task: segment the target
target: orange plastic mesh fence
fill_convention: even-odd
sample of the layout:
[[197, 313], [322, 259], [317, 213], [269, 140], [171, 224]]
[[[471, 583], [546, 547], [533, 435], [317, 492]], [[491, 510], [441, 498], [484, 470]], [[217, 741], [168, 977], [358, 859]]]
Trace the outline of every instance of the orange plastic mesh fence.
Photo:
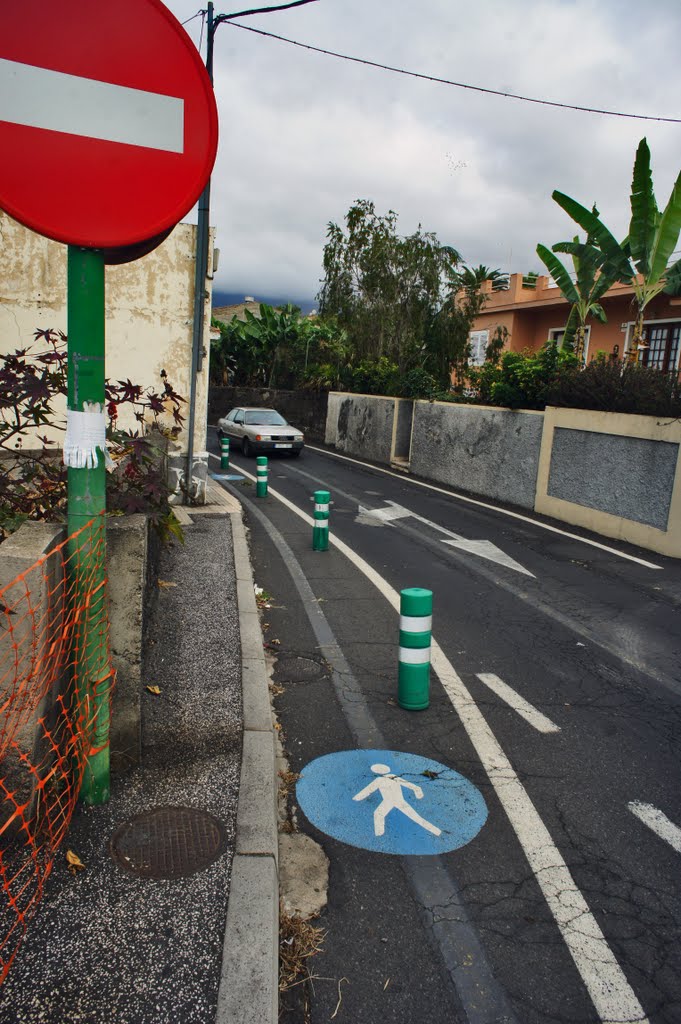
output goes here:
[[106, 716], [97, 713], [102, 701], [107, 709], [113, 679], [106, 622], [104, 572], [105, 528], [103, 519], [89, 523], [0, 590], [0, 888], [0, 983], [4, 980], [40, 900], [58, 848], [66, 833], [77, 800], [88, 756], [108, 746]]

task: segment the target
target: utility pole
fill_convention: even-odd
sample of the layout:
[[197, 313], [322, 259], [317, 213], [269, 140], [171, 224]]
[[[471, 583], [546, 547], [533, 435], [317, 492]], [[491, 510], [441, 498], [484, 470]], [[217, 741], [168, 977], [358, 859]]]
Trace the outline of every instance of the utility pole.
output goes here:
[[[188, 425], [188, 445], [184, 492], [188, 503], [193, 498], [192, 488], [194, 453], [194, 437], [196, 410], [196, 374], [202, 371], [204, 354], [203, 341], [203, 328], [205, 309], [208, 260], [211, 179], [209, 179], [199, 200], [196, 241], [194, 305], [193, 310], [193, 336]], [[207, 36], [206, 69], [211, 82], [213, 84], [213, 62], [215, 33], [220, 24], [238, 17], [283, 10], [306, 5], [318, 0], [298, 0], [282, 5], [252, 9], [214, 16], [214, 3], [209, 0], [207, 7]]]

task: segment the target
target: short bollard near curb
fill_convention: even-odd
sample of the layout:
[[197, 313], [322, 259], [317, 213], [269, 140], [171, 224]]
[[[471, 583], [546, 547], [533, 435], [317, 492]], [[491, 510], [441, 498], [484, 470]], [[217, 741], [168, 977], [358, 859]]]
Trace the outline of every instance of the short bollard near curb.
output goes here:
[[256, 489], [256, 497], [267, 497], [268, 489], [268, 458], [260, 455], [257, 459], [256, 478], [257, 476]]
[[421, 588], [409, 588], [401, 590], [400, 599], [399, 663], [398, 674], [398, 705], [408, 710], [423, 710], [429, 706], [430, 659], [432, 627], [432, 591]]
[[223, 470], [229, 470], [230, 439], [229, 438], [222, 436], [220, 439], [221, 457], [220, 468]]
[[319, 490], [314, 493], [314, 519], [312, 543], [313, 550], [318, 551], [324, 551], [328, 550], [329, 540], [329, 520], [330, 492], [325, 490]]

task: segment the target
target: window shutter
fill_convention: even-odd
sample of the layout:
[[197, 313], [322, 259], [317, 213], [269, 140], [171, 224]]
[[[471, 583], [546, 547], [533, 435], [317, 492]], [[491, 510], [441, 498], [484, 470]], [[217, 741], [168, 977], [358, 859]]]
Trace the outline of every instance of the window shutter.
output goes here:
[[471, 331], [469, 337], [471, 352], [469, 362], [470, 365], [479, 366], [484, 363], [488, 341], [489, 330]]

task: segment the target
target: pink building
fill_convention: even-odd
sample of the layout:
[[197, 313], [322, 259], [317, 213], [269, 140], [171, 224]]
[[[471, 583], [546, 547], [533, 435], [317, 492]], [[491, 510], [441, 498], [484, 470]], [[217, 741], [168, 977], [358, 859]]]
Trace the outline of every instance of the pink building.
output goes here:
[[[548, 276], [540, 276], [532, 283], [521, 274], [511, 274], [508, 290], [493, 291], [491, 281], [485, 281], [481, 289], [486, 298], [484, 309], [475, 321], [470, 336], [472, 353], [470, 362], [473, 366], [484, 361], [486, 347], [498, 327], [505, 327], [509, 333], [507, 348], [513, 351], [539, 350], [550, 338], [562, 342], [570, 306]], [[585, 340], [586, 360], [591, 361], [598, 352], [623, 357], [627, 352], [632, 337], [636, 310], [631, 285], [615, 284], [600, 301], [607, 316], [607, 323], [603, 324], [593, 319], [588, 320]], [[678, 372], [681, 343], [681, 298], [661, 294], [650, 303], [646, 311], [645, 329], [648, 346], [640, 355], [642, 363], [666, 372]]]

